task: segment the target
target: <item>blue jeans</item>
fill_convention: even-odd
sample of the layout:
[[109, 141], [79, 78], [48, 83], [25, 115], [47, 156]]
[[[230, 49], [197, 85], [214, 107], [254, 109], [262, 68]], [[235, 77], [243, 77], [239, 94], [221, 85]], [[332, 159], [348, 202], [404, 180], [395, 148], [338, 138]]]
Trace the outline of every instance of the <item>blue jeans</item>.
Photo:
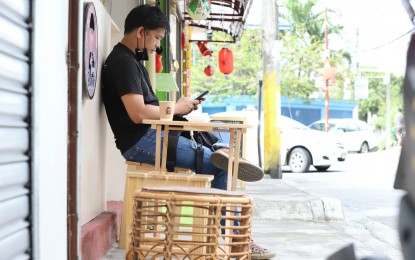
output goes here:
[[[122, 155], [127, 160], [155, 165], [156, 135], [156, 130], [150, 128], [142, 138], [133, 146]], [[192, 148], [192, 141], [180, 135], [177, 146], [176, 166], [182, 168], [190, 169], [195, 172], [196, 170], [196, 152], [194, 148]], [[214, 175], [214, 179], [211, 183], [211, 187], [214, 188], [225, 190], [227, 189], [227, 172], [212, 165], [210, 159], [212, 152], [209, 148], [203, 146], [204, 152], [202, 174], [207, 174]], [[219, 139], [217, 143], [219, 147], [224, 147], [221, 145], [229, 143], [229, 133], [215, 133]], [[161, 144], [163, 144], [164, 134], [163, 130], [161, 136], [162, 139]]]

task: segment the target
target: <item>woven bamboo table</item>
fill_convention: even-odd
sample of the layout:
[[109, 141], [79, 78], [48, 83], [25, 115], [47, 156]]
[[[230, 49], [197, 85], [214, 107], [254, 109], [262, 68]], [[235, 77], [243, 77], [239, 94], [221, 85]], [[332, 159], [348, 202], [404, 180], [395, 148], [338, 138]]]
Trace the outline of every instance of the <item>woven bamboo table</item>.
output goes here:
[[[211, 189], [191, 187], [166, 187], [147, 187], [137, 191], [135, 198], [133, 227], [130, 248], [127, 255], [127, 259], [173, 259], [177, 260], [186, 259], [192, 260], [197, 259], [251, 259], [249, 250], [252, 211], [252, 199], [248, 196], [240, 193], [215, 189]], [[240, 223], [235, 226], [235, 222]]]

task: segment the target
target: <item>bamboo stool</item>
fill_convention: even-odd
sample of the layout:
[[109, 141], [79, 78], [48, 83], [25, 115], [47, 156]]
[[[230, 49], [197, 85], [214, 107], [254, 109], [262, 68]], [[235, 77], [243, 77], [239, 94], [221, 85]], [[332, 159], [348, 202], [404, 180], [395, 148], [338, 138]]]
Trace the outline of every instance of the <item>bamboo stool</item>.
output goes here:
[[133, 221], [133, 197], [136, 190], [146, 186], [188, 186], [210, 188], [210, 184], [214, 177], [213, 175], [197, 174], [189, 170], [179, 168], [175, 169], [175, 172], [167, 173], [154, 172], [154, 165], [137, 163], [128, 161], [125, 186], [122, 218], [120, 230], [120, 235], [118, 247], [123, 249], [127, 249], [130, 242], [130, 236], [129, 234], [130, 226]]
[[[248, 196], [236, 192], [202, 188], [188, 187], [146, 187], [136, 192], [134, 203], [134, 219], [132, 229], [132, 240], [126, 259], [149, 259], [153, 260], [164, 259], [172, 259], [176, 260], [187, 259], [191, 260], [198, 259], [250, 259], [250, 235], [252, 208], [252, 199]], [[191, 208], [186, 213], [181, 207]], [[234, 225], [234, 221], [238, 221], [240, 226]]]

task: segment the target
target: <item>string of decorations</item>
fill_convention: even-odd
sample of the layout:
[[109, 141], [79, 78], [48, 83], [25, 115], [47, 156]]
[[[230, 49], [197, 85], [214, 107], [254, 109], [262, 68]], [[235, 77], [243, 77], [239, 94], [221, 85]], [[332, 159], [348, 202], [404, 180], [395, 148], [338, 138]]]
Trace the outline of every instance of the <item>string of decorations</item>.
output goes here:
[[[211, 1], [207, 0], [192, 0], [188, 5], [188, 12], [190, 17], [194, 20], [198, 21], [205, 20], [209, 15], [211, 11]], [[231, 50], [227, 48], [223, 48], [219, 51], [218, 58], [218, 62], [221, 73], [227, 75], [233, 72], [233, 54]], [[204, 70], [205, 75], [211, 77], [214, 73], [214, 69], [212, 65], [212, 51], [207, 47], [208, 41], [198, 41], [197, 45], [201, 53], [204, 57], [208, 57], [208, 64]], [[211, 28], [211, 24], [209, 24], [209, 30]]]

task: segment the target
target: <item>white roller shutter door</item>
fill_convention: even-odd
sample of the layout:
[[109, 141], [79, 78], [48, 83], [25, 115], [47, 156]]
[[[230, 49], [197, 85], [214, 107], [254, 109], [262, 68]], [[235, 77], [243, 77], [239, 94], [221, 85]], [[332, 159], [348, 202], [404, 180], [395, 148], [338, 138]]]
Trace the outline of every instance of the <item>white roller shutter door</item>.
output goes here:
[[31, 34], [30, 30], [31, 8], [31, 0], [0, 0], [0, 259], [31, 259], [31, 225], [30, 220], [31, 210], [30, 203], [31, 199], [30, 186], [31, 179], [30, 170], [30, 103], [30, 97], [31, 79], [30, 75], [31, 59]]

